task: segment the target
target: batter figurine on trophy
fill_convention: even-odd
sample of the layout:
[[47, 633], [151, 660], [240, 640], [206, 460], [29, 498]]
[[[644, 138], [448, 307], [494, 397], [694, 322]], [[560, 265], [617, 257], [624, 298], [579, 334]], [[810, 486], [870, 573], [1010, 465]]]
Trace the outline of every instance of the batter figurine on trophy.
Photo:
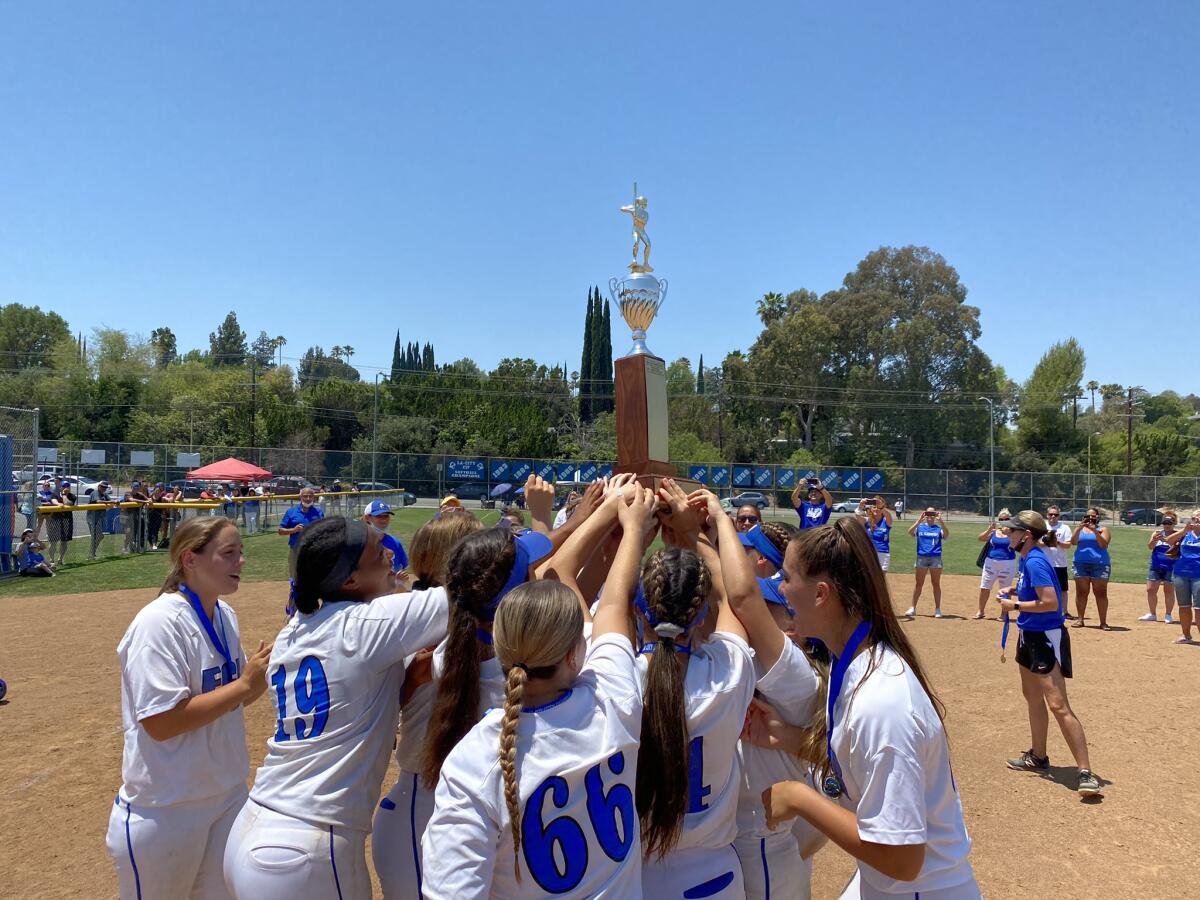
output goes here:
[[668, 461], [668, 444], [666, 380], [665, 362], [650, 351], [646, 344], [646, 332], [664, 301], [667, 289], [667, 280], [655, 277], [649, 264], [651, 243], [645, 231], [648, 215], [646, 198], [638, 196], [635, 182], [633, 202], [620, 210], [632, 216], [634, 232], [633, 260], [629, 267], [631, 274], [624, 279], [612, 278], [609, 283], [610, 295], [632, 332], [634, 343], [630, 353], [614, 362], [617, 429], [618, 472], [633, 472], [639, 475], [639, 482], [656, 488], [663, 476], [676, 476], [676, 470]]

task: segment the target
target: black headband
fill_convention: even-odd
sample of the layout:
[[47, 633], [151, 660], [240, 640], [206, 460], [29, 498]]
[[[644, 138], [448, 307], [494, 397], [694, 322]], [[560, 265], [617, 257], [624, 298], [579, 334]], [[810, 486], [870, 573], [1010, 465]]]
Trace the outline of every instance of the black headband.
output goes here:
[[319, 594], [324, 599], [330, 599], [339, 593], [343, 584], [355, 569], [367, 544], [369, 533], [366, 524], [358, 520], [347, 520], [345, 540], [337, 561], [322, 580], [319, 587]]

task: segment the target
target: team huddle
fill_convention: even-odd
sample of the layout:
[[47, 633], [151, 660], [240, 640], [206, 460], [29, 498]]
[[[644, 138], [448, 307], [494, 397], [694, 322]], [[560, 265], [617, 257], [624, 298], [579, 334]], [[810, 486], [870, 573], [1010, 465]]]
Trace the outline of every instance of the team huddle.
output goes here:
[[[830, 840], [859, 862], [843, 897], [978, 898], [940, 702], [895, 615], [870, 529], [853, 517], [797, 529], [763, 521], [742, 531], [709, 490], [686, 493], [669, 478], [655, 492], [622, 475], [591, 484], [567, 524], [551, 528], [553, 488], [534, 476], [525, 487], [534, 529], [488, 528], [464, 511], [444, 511], [419, 529], [408, 549], [410, 590], [397, 593], [393, 551], [369, 522], [328, 516], [304, 528], [294, 558], [292, 614], [272, 644], [245, 651], [228, 597], [237, 590], [244, 558], [238, 529], [225, 518], [192, 518], [175, 532], [163, 592], [136, 616], [118, 647], [122, 667], [123, 783], [110, 816], [107, 841], [123, 897], [370, 898], [366, 845], [371, 835], [374, 867], [386, 898], [536, 897], [807, 898], [813, 855]], [[265, 693], [278, 714], [251, 789], [243, 708]], [[392, 748], [401, 775], [379, 800]], [[645, 556], [658, 536], [664, 548]]]

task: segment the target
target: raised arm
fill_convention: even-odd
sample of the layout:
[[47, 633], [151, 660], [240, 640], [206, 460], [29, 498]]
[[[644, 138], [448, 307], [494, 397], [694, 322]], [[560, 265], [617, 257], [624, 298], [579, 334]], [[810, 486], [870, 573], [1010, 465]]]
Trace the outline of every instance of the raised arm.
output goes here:
[[638, 580], [644, 537], [655, 524], [654, 513], [656, 502], [653, 492], [632, 483], [627, 487], [615, 489], [618, 500], [617, 513], [623, 531], [621, 542], [593, 620], [593, 641], [608, 633], [623, 634], [633, 645], [635, 634], [630, 604]]
[[996, 530], [996, 522], [991, 522], [985, 530], [978, 537], [979, 542], [984, 542], [988, 541]]
[[910, 536], [915, 536], [917, 528], [922, 520], [919, 518], [915, 519], [907, 530], [907, 534]]
[[266, 689], [266, 670], [273, 645], [260, 642], [258, 650], [247, 657], [244, 670], [236, 680], [207, 692], [188, 696], [171, 709], [143, 719], [139, 722], [154, 741], [162, 742], [208, 725], [242, 705], [248, 705], [257, 699]]

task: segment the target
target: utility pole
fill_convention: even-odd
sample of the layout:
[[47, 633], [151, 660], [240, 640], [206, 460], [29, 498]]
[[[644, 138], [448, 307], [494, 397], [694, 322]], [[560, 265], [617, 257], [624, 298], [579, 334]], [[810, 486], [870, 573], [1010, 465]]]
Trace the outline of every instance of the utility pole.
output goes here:
[[1128, 392], [1126, 415], [1127, 417], [1127, 443], [1126, 466], [1126, 475], [1131, 477], [1132, 469], [1132, 446], [1133, 424], [1133, 410], [1134, 394], [1135, 388], [1129, 387]]
[[252, 357], [251, 362], [251, 405], [250, 428], [250, 443], [251, 449], [256, 448], [256, 367], [257, 359]]

